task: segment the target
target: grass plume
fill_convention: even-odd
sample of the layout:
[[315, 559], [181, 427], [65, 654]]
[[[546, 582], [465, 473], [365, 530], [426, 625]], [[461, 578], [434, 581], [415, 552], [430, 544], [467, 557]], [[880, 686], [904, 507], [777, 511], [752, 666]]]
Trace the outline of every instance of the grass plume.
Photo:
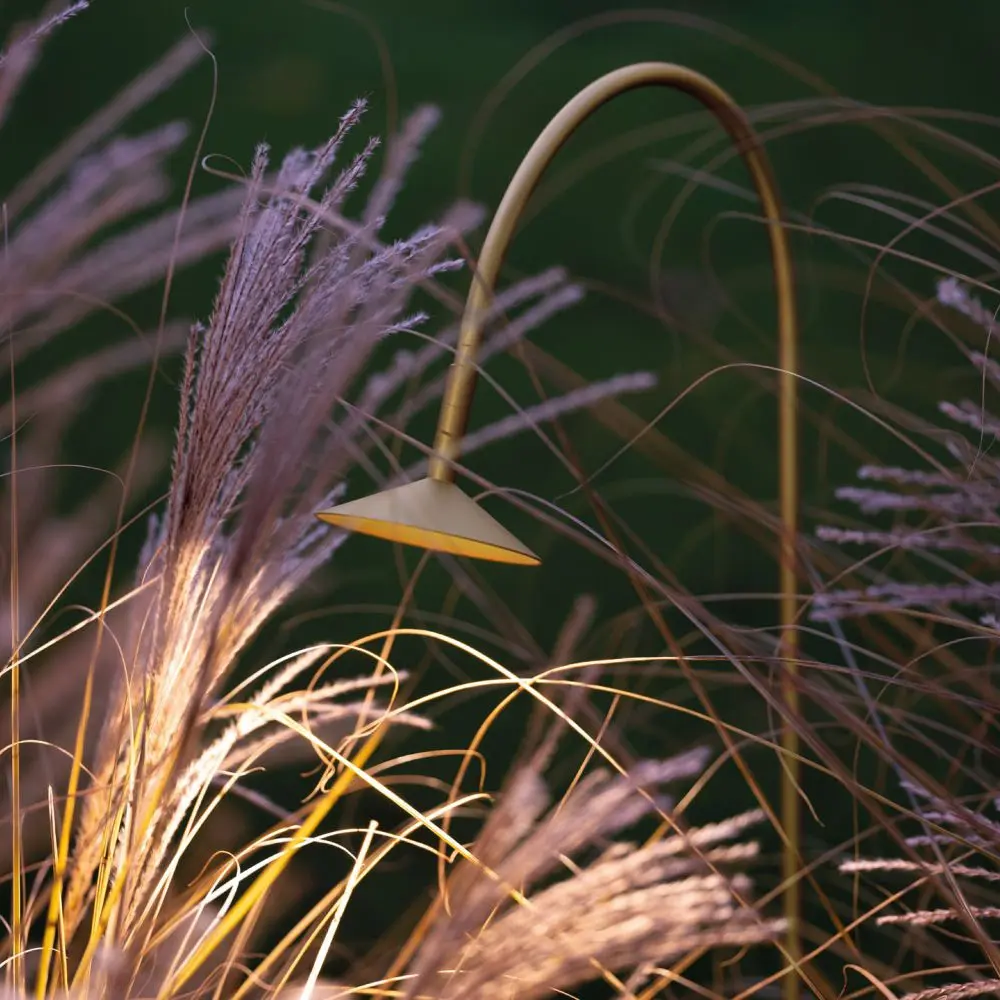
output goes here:
[[[401, 349], [380, 369], [384, 341], [416, 336], [431, 317], [414, 299], [448, 299], [440, 280], [464, 264], [460, 247], [483, 213], [461, 202], [404, 238], [384, 235], [396, 197], [438, 114], [420, 107], [381, 150], [374, 139], [345, 155], [366, 110], [362, 101], [348, 108], [328, 142], [272, 160], [268, 147], [258, 147], [246, 178], [162, 212], [170, 188], [166, 164], [188, 138], [180, 123], [125, 137], [120, 123], [197, 61], [204, 42], [185, 40], [82, 127], [11, 192], [6, 204], [0, 299], [13, 391], [5, 411], [12, 458], [3, 505], [14, 534], [9, 601], [11, 792], [4, 805], [13, 890], [7, 989], [17, 996], [172, 996], [184, 991], [231, 996], [329, 990], [322, 971], [352, 898], [389, 853], [408, 847], [460, 859], [402, 950], [382, 956], [384, 983], [408, 996], [542, 996], [598, 979], [631, 991], [659, 964], [703, 947], [742, 946], [773, 939], [782, 924], [757, 912], [742, 867], [758, 849], [740, 838], [761, 816], [753, 812], [634, 844], [618, 838], [636, 824], [673, 813], [660, 785], [696, 778], [708, 763], [706, 750], [622, 768], [592, 769], [555, 805], [537, 756], [515, 771], [468, 847], [447, 831], [465, 807], [484, 808], [482, 792], [417, 810], [352, 750], [391, 729], [429, 730], [434, 722], [392, 653], [396, 632], [387, 633], [377, 654], [365, 642], [313, 645], [261, 663], [255, 642], [338, 552], [346, 538], [317, 524], [312, 513], [366, 478], [400, 476], [406, 424], [439, 398], [443, 380], [430, 372], [456, 339], [448, 328], [419, 349]], [[66, 427], [101, 381], [159, 362], [164, 349], [184, 353], [172, 458], [152, 439], [142, 442], [118, 478], [67, 512], [54, 510]], [[14, 373], [126, 297], [225, 247], [229, 251], [213, 308], [204, 322], [171, 321], [147, 337], [113, 344], [14, 392]], [[553, 269], [502, 291], [487, 315], [485, 355], [506, 351], [538, 324], [581, 298], [564, 273]], [[635, 371], [527, 408], [482, 429], [469, 445], [479, 448], [656, 383], [651, 373]], [[303, 849], [326, 845], [352, 860], [332, 875], [318, 907], [282, 914], [275, 879]], [[65, 593], [102, 551], [142, 520], [148, 533], [132, 573], [110, 565], [108, 598], [79, 609], [67, 628]], [[45, 36], [87, 7], [78, 2], [14, 33], [0, 62], [0, 120], [39, 56]], [[363, 783], [403, 812], [395, 830], [367, 821], [360, 843], [320, 823], [345, 796]], [[320, 767], [320, 784], [297, 810], [280, 806], [252, 787], [254, 773], [303, 763]], [[213, 825], [241, 795], [269, 814], [273, 827], [199, 856]], [[282, 942], [260, 954], [260, 942], [278, 915], [292, 925]], [[166, 497], [147, 506], [138, 500], [167, 465]], [[19, 549], [33, 553], [28, 573], [13, 558]], [[383, 151], [378, 177], [366, 176]], [[67, 697], [80, 713], [65, 717]]]

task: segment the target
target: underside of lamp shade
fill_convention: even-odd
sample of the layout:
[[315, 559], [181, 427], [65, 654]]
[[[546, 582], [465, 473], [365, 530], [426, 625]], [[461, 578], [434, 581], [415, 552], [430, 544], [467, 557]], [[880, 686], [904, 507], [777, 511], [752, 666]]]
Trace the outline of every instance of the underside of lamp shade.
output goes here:
[[465, 557], [522, 565], [537, 565], [541, 560], [455, 484], [424, 477], [420, 480], [318, 512], [316, 516], [325, 522], [348, 531], [366, 534], [386, 540]]

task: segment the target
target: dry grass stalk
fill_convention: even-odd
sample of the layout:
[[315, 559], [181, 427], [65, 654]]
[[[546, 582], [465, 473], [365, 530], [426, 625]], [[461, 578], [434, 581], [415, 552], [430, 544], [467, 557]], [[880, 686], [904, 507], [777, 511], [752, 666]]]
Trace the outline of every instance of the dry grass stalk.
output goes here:
[[[386, 243], [381, 233], [404, 176], [437, 114], [419, 109], [392, 142], [359, 219], [348, 219], [347, 207], [378, 147], [373, 140], [327, 180], [364, 108], [359, 102], [345, 114], [331, 140], [314, 150], [294, 150], [270, 173], [268, 149], [258, 149], [247, 181], [104, 239], [103, 232], [160, 203], [168, 191], [165, 159], [179, 150], [187, 132], [174, 124], [131, 139], [116, 135], [120, 121], [192, 65], [202, 46], [190, 38], [94, 117], [16, 188], [6, 203], [6, 248], [0, 264], [0, 318], [14, 366], [111, 302], [224, 245], [232, 244], [212, 315], [203, 327], [166, 326], [146, 346], [117, 345], [16, 394], [5, 409], [7, 430], [18, 428], [17, 505], [12, 488], [3, 502], [38, 573], [21, 574], [13, 589], [20, 611], [7, 638], [18, 673], [43, 665], [42, 680], [69, 673], [73, 688], [38, 685], [39, 697], [12, 705], [12, 716], [38, 714], [38, 733], [61, 763], [22, 759], [20, 799], [37, 825], [32, 849], [45, 861], [31, 883], [23, 924], [42, 941], [7, 987], [20, 996], [33, 975], [39, 1000], [49, 996], [167, 996], [180, 987], [252, 993], [255, 982], [236, 976], [237, 963], [248, 963], [259, 909], [211, 956], [202, 949], [246, 884], [238, 865], [263, 866], [289, 852], [288, 837], [310, 808], [235, 851], [191, 886], [179, 885], [178, 870], [202, 829], [262, 760], [278, 767], [294, 741], [328, 767], [365, 726], [428, 724], [398, 702], [403, 673], [380, 661], [371, 673], [349, 679], [326, 676], [345, 651], [318, 646], [255, 669], [250, 682], [226, 687], [259, 632], [345, 541], [312, 518], [359, 469], [372, 473], [368, 453], [440, 395], [440, 378], [411, 393], [412, 383], [448, 351], [450, 333], [394, 357], [387, 368], [364, 377], [374, 349], [387, 335], [415, 331], [427, 317], [407, 310], [414, 292], [462, 263], [450, 254], [456, 238], [480, 220], [479, 210], [464, 204], [407, 238]], [[399, 987], [408, 995], [439, 986], [446, 997], [539, 996], [627, 967], [645, 967], [707, 945], [739, 945], [771, 938], [779, 928], [747, 904], [748, 879], [719, 869], [754, 857], [754, 844], [726, 844], [760, 817], [753, 813], [636, 848], [614, 838], [665, 804], [657, 786], [696, 774], [706, 760], [699, 752], [636, 766], [627, 776], [591, 773], [558, 808], [551, 809], [538, 757], [517, 772], [469, 857], [448, 883], [449, 917], [438, 914]], [[108, 515], [119, 499], [101, 491], [58, 520], [48, 507], [66, 420], [83, 412], [94, 381], [142, 365], [181, 341], [187, 346], [167, 506], [154, 520], [131, 585], [117, 587], [111, 608], [95, 603], [78, 627], [48, 638], [48, 620], [61, 609], [61, 582], [123, 526]], [[561, 272], [552, 270], [498, 296], [485, 353], [504, 351], [533, 326], [581, 297]], [[479, 433], [482, 446], [612, 395], [649, 388], [653, 378], [637, 372], [525, 411]], [[82, 1], [18, 32], [0, 59], [0, 122], [35, 60], [45, 34], [86, 7]], [[93, 684], [75, 749], [72, 727], [53, 725], [60, 700]], [[139, 449], [129, 485], [133, 491], [155, 480], [160, 455]], [[355, 883], [349, 881], [335, 902], [338, 922]], [[22, 431], [20, 402], [40, 418]], [[325, 912], [306, 922], [313, 933], [323, 926]], [[25, 476], [25, 462], [47, 473]], [[84, 791], [64, 796], [80, 777]]]
[[516, 772], [472, 849], [478, 861], [498, 874], [500, 882], [485, 877], [481, 869], [463, 862], [449, 880], [446, 892], [447, 908], [431, 926], [399, 989], [405, 997], [429, 995], [445, 998], [543, 997], [625, 969], [651, 969], [701, 947], [737, 945], [774, 939], [781, 932], [782, 922], [763, 918], [748, 901], [750, 882], [744, 875], [723, 875], [722, 867], [754, 858], [755, 843], [726, 844], [764, 817], [757, 811], [640, 846], [614, 839], [648, 813], [671, 808], [658, 787], [703, 772], [708, 754], [697, 750], [670, 760], [642, 762], [625, 776], [594, 770], [552, 811], [545, 785], [532, 761]]

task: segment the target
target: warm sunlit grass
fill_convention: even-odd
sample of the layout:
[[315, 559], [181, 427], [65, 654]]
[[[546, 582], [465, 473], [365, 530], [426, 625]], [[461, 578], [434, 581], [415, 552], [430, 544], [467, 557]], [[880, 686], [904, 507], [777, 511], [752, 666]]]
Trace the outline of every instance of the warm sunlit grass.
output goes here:
[[[699, 19], [673, 14], [675, 22], [759, 52], [819, 96], [750, 111], [769, 144], [825, 127], [871, 129], [940, 192], [939, 200], [849, 183], [786, 215], [799, 252], [799, 285], [854, 295], [854, 342], [883, 322], [902, 345], [891, 367], [865, 353], [864, 379], [838, 387], [807, 363], [800, 383], [806, 505], [796, 715], [783, 695], [774, 596], [780, 532], [772, 496], [749, 495], [726, 470], [742, 443], [741, 422], [775, 388], [777, 369], [665, 314], [660, 299], [550, 270], [501, 292], [481, 362], [515, 347], [540, 397], [527, 405], [482, 372], [513, 417], [472, 433], [464, 454], [529, 429], [574, 483], [558, 499], [511, 489], [506, 498], [542, 521], [560, 556], [590, 560], [618, 596], [610, 611], [575, 592], [552, 602], [546, 647], [489, 569], [387, 547], [374, 571], [398, 576], [402, 598], [388, 607], [321, 604], [304, 586], [340, 565], [342, 538], [312, 519], [321, 503], [420, 471], [427, 452], [405, 427], [439, 400], [459, 302], [442, 274], [457, 267], [481, 215], [466, 205], [398, 244], [381, 236], [382, 219], [435, 116], [418, 110], [391, 144], [358, 215], [346, 197], [376, 149], [350, 145], [360, 106], [341, 120], [343, 148], [258, 166], [217, 194], [140, 223], [128, 219], [163, 202], [166, 160], [185, 136], [174, 125], [114, 146], [116, 121], [193, 64], [204, 48], [190, 38], [9, 195], [0, 283], [11, 393], [2, 412], [9, 451], [2, 503], [9, 534], [7, 793], [7, 986], [12, 995], [205, 996], [549, 996], [595, 988], [614, 996], [773, 996], [794, 976], [805, 994], [949, 999], [998, 992], [1000, 965], [995, 932], [1000, 820], [996, 815], [996, 485], [992, 303], [1000, 243], [986, 186], [968, 195], [948, 178], [949, 157], [989, 166], [988, 154], [946, 131], [962, 116], [913, 108], [876, 116], [780, 58]], [[651, 419], [622, 398], [653, 385], [647, 371], [592, 384], [524, 334], [580, 299], [582, 289], [697, 337], [707, 365]], [[733, 202], [706, 227], [706, 247], [754, 208], [702, 118], [679, 116], [568, 161], [531, 206], [535, 213], [598, 165], [669, 136], [682, 146], [622, 212], [627, 224], [674, 175], [686, 182], [659, 226], [649, 270], [693, 192], [712, 189]], [[93, 383], [138, 369], [154, 380], [166, 357], [187, 349], [173, 462], [138, 419], [131, 450], [111, 473], [70, 464], [61, 443]], [[166, 276], [163, 319], [152, 331], [27, 383], [15, 377], [24, 362], [90, 315], [112, 314], [113, 302]], [[219, 297], [204, 330], [170, 318], [170, 273], [235, 241]], [[691, 593], [684, 576], [708, 537], [753, 553], [754, 593]], [[625, 514], [652, 480], [710, 514], [674, 546]], [[737, 380], [747, 391], [718, 416], [717, 449], [707, 454], [682, 445], [684, 405]], [[950, 352], [949, 386], [890, 396], [924, 362], [905, 348], [913, 330], [933, 330]], [[791, 848], [800, 856], [803, 962], [795, 970], [783, 948], [781, 860]], [[803, 837], [783, 844], [778, 800], [789, 727], [798, 735]], [[528, 55], [487, 101], [469, 146], [526, 72], [576, 32], [600, 29], [611, 16], [587, 20]], [[44, 41], [26, 34], [0, 64], [0, 116]], [[746, 322], [740, 295], [765, 288], [750, 268], [729, 282], [721, 312]], [[404, 346], [386, 368], [372, 349], [389, 330]], [[272, 656], [261, 634], [275, 621], [289, 647]], [[828, 467], [869, 469], [853, 492]], [[131, 566], [135, 535], [153, 514], [146, 547]], [[80, 501], [67, 512], [53, 499], [72, 482]], [[614, 440], [593, 462], [592, 427]], [[92, 157], [90, 174], [67, 173], [83, 151]], [[770, 328], [758, 328], [761, 349], [774, 353]], [[424, 322], [410, 297], [439, 309]]]

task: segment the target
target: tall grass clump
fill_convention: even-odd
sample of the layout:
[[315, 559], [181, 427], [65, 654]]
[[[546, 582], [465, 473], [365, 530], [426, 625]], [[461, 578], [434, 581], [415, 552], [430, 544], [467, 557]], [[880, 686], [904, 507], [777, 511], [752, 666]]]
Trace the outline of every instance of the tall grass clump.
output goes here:
[[[938, 279], [933, 309], [972, 373], [970, 397], [938, 402], [939, 422], [911, 415], [902, 423], [921, 461], [907, 466], [866, 464], [857, 471], [862, 484], [840, 487], [836, 498], [858, 509], [860, 522], [818, 527], [822, 541], [866, 553], [849, 571], [858, 586], [828, 585], [814, 599], [811, 618], [824, 623], [884, 620], [888, 627], [917, 624], [929, 633], [909, 662], [899, 662], [879, 698], [871, 697], [866, 708], [876, 742], [892, 777], [898, 814], [886, 816], [887, 848], [878, 855], [859, 843], [839, 868], [853, 877], [883, 949], [898, 955], [893, 971], [879, 971], [880, 986], [911, 1000], [941, 1000], [997, 994], [1000, 989], [1000, 949], [996, 931], [1000, 846], [995, 758], [998, 701], [992, 672], [997, 638], [997, 518], [1000, 507], [1000, 470], [994, 452], [999, 424], [994, 413], [1000, 368], [990, 355], [997, 326], [994, 314], [964, 280], [951, 275]], [[890, 694], [890, 686], [905, 692], [903, 700]], [[980, 283], [982, 292], [995, 295], [988, 284]]]
[[[268, 658], [256, 640], [290, 608], [347, 540], [314, 520], [314, 512], [367, 479], [400, 479], [427, 461], [405, 427], [440, 396], [443, 380], [433, 371], [458, 337], [453, 325], [436, 335], [422, 332], [452, 301], [445, 278], [464, 264], [461, 248], [483, 213], [462, 202], [405, 237], [388, 238], [386, 224], [403, 181], [438, 116], [419, 108], [381, 150], [374, 139], [348, 154], [366, 108], [361, 101], [345, 111], [329, 141], [276, 158], [265, 145], [218, 193], [154, 214], [169, 192], [165, 164], [188, 134], [177, 124], [128, 138], [117, 131], [128, 116], [196, 62], [205, 42], [194, 37], [180, 44], [47, 158], [5, 198], [0, 294], [10, 394], [5, 407], [8, 641], [3, 842], [9, 898], [5, 924], [5, 987], [11, 996], [339, 996], [542, 997], [597, 981], [628, 997], [678, 981], [700, 952], [772, 941], [784, 925], [757, 907], [747, 869], [759, 851], [746, 833], [766, 817], [761, 809], [734, 809], [711, 823], [690, 824], [685, 809], [719, 756], [710, 747], [678, 747], [664, 760], [627, 759], [604, 749], [582, 696], [594, 666], [572, 660], [585, 623], [573, 619], [535, 677], [511, 668], [453, 635], [402, 625], [411, 588], [384, 628], [349, 643], [319, 643]], [[531, 700], [536, 714], [519, 759], [498, 794], [462, 783], [480, 753], [475, 742], [461, 751], [458, 777], [412, 779], [435, 794], [427, 807], [375, 752], [386, 731], [432, 728], [440, 702], [475, 695], [477, 687]], [[64, 434], [100, 384], [136, 368], [150, 372], [139, 430], [107, 487], [66, 506]], [[517, 345], [525, 332], [579, 299], [581, 290], [554, 269], [501, 291], [487, 315], [485, 357]], [[163, 315], [154, 329], [59, 365], [55, 351], [131, 293], [148, 286], [163, 288]], [[652, 376], [636, 371], [566, 393], [469, 436], [466, 452], [611, 397], [650, 388]], [[82, 1], [14, 31], [0, 59], [0, 122], [53, 30], [85, 9]], [[214, 303], [204, 322], [171, 321], [169, 287], [177, 269], [225, 247], [228, 254]], [[144, 431], [151, 390], [164, 356], [182, 353], [174, 442], [168, 457]], [[414, 680], [411, 639], [468, 662], [489, 679], [421, 693]], [[378, 907], [398, 920], [387, 937], [364, 954], [349, 952], [354, 905], [379, 878]], [[429, 856], [439, 871], [434, 893], [409, 899], [386, 888], [399, 855]], [[289, 762], [312, 777], [299, 802], [281, 804], [255, 786], [258, 772], [288, 775]], [[263, 830], [228, 837], [233, 801], [248, 801], [268, 820]], [[557, 744], [570, 740], [587, 755], [575, 775], [549, 775]], [[311, 898], [281, 892], [309, 852]], [[135, 564], [125, 568], [125, 542], [139, 525], [147, 532]], [[43, 375], [25, 385], [18, 374], [36, 362]], [[163, 496], [139, 500], [166, 476]], [[406, 343], [386, 362], [385, 341]], [[475, 586], [452, 565], [467, 593]]]

